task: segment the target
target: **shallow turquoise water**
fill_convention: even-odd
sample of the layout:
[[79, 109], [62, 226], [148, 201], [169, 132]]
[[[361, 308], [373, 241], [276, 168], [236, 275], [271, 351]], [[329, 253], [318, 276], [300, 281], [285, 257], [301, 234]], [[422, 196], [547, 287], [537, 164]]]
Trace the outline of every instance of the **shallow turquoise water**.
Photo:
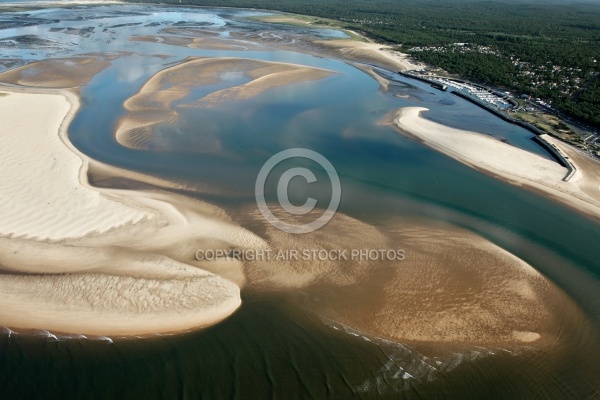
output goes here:
[[[205, 51], [127, 41], [130, 34], [150, 34], [180, 20], [211, 24], [212, 29], [261, 30], [265, 26], [239, 20], [253, 12], [230, 10], [193, 10], [131, 6], [105, 6], [31, 12], [27, 17], [61, 21], [24, 28], [0, 30], [0, 41], [41, 31], [60, 45], [50, 48], [6, 48], [2, 56], [32, 59], [97, 51], [133, 50], [135, 54], [119, 58], [82, 90], [83, 107], [70, 128], [70, 139], [80, 150], [96, 160], [182, 182], [199, 189], [191, 194], [231, 210], [254, 204], [254, 183], [259, 170], [270, 156], [289, 147], [305, 147], [323, 154], [339, 172], [343, 190], [340, 212], [374, 225], [385, 223], [389, 216], [445, 221], [471, 229], [525, 260], [562, 287], [589, 315], [596, 333], [600, 327], [600, 302], [595, 295], [600, 285], [600, 224], [537, 195], [490, 178], [377, 124], [388, 111], [405, 106], [421, 106], [430, 109], [425, 116], [443, 124], [503, 137], [512, 144], [544, 156], [550, 157], [530, 140], [531, 134], [498, 118], [457, 97], [433, 89], [421, 83], [396, 76], [406, 99], [381, 93], [375, 80], [343, 62], [286, 51], [245, 52]], [[309, 397], [468, 398], [567, 398], [593, 390], [595, 383], [577, 381], [580, 355], [560, 358], [561, 366], [549, 368], [532, 355], [513, 356], [500, 352], [491, 357], [483, 348], [469, 361], [457, 354], [456, 368], [445, 370], [430, 381], [409, 380], [402, 371], [422, 368], [407, 349], [390, 342], [370, 342], [336, 329], [292, 306], [281, 297], [244, 293], [244, 305], [233, 317], [205, 331], [157, 339], [102, 341], [74, 340], [58, 341], [42, 337], [7, 335], [0, 337], [0, 392], [12, 397], [47, 398], [108, 397], [141, 398], [305, 398]], [[189, 55], [206, 56], [229, 56], [298, 63], [330, 69], [339, 73], [323, 81], [277, 88], [249, 101], [229, 102], [225, 108], [198, 111], [180, 110], [181, 117], [175, 125], [164, 125], [157, 130], [152, 152], [122, 148], [113, 138], [114, 126], [123, 114], [122, 104], [155, 72]], [[72, 37], [46, 31], [54, 26], [97, 27], [92, 35]], [[116, 25], [144, 20], [144, 24], [125, 28], [110, 28]], [[304, 200], [306, 191], [292, 191], [292, 200]], [[287, 28], [286, 34], [311, 34], [297, 28]], [[323, 203], [329, 192], [310, 193]], [[204, 94], [203, 90], [192, 91], [187, 101]], [[153, 54], [169, 54], [165, 61]], [[269, 190], [266, 198], [274, 199], [274, 190]], [[217, 142], [220, 151], [208, 151]], [[147, 25], [151, 21], [162, 23], [159, 27]], [[210, 194], [200, 188], [210, 186]]]

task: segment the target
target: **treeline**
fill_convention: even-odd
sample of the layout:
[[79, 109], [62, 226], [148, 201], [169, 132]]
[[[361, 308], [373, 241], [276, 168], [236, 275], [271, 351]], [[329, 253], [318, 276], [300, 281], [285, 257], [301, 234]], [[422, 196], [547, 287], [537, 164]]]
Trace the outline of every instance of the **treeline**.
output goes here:
[[[600, 4], [548, 4], [541, 2], [512, 1], [429, 0], [187, 0], [164, 0], [160, 3], [223, 7], [258, 8], [295, 13], [339, 20], [342, 27], [359, 31], [372, 38], [397, 45], [403, 52], [418, 47], [422, 50], [411, 52], [415, 58], [471, 79], [516, 90], [549, 100], [556, 106], [574, 116], [600, 127], [600, 110], [598, 100], [600, 93], [600, 82], [593, 80], [600, 68]], [[456, 47], [454, 43], [469, 43], [469, 48]], [[584, 91], [568, 90], [577, 86], [585, 87]], [[556, 65], [561, 69], [551, 71]], [[523, 64], [516, 66], [517, 60]]]
[[581, 94], [577, 101], [570, 100], [561, 104], [561, 108], [562, 108], [569, 113], [578, 117], [584, 120], [590, 121], [596, 125], [594, 126], [600, 126], [600, 78], [594, 80], [590, 86]]

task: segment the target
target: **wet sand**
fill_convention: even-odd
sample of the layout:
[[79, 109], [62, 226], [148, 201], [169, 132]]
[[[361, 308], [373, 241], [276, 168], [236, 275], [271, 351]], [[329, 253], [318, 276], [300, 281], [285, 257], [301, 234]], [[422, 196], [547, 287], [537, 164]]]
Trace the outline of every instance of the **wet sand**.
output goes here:
[[[557, 287], [524, 261], [477, 235], [454, 226], [420, 220], [408, 220], [391, 217], [386, 225], [374, 226], [338, 213], [331, 222], [317, 232], [292, 238], [267, 225], [249, 228], [263, 237], [274, 250], [299, 249], [347, 250], [348, 259], [339, 261], [330, 259], [286, 260], [275, 262], [251, 262], [247, 268], [247, 290], [288, 292], [297, 304], [329, 321], [350, 327], [366, 335], [437, 349], [436, 353], [446, 354], [450, 349], [477, 346], [514, 346], [531, 345], [541, 349], [558, 342], [566, 311], [581, 324], [586, 320], [575, 304]], [[350, 252], [357, 249], [403, 250], [404, 259], [385, 256], [377, 259], [352, 257]], [[276, 216], [286, 218], [283, 211]], [[252, 219], [252, 210], [245, 213]]]
[[86, 83], [94, 76], [109, 66], [110, 60], [116, 56], [98, 55], [80, 57], [51, 59], [30, 63], [24, 66], [13, 69], [0, 74], [0, 82], [10, 83], [24, 86], [28, 86], [48, 88], [69, 88], [78, 87]]
[[173, 103], [186, 97], [193, 88], [216, 84], [226, 79], [225, 74], [243, 75], [251, 80], [246, 83], [229, 87], [212, 92], [195, 101], [182, 104], [178, 108], [213, 108], [225, 102], [252, 98], [270, 89], [303, 82], [308, 82], [323, 79], [331, 75], [331, 71], [291, 64], [270, 62], [238, 58], [189, 58], [180, 64], [163, 70], [154, 75], [136, 94], [125, 101], [124, 106], [129, 113], [120, 120], [116, 132], [116, 137], [119, 143], [130, 148], [149, 149], [152, 141], [153, 127], [164, 122], [175, 122], [179, 115]]
[[[2, 327], [3, 392], [9, 398], [30, 397], [88, 397], [91, 378], [96, 396], [109, 398], [128, 389], [135, 397], [181, 397], [182, 390], [194, 397], [282, 397], [293, 393], [306, 397], [421, 398], [596, 398], [598, 385], [597, 335], [582, 312], [563, 292], [521, 260], [476, 234], [448, 225], [426, 221], [395, 218], [369, 223], [339, 213], [321, 232], [291, 238], [269, 226], [255, 208], [241, 206], [222, 209], [163, 190], [184, 188], [179, 184], [108, 166], [80, 155], [77, 193], [62, 183], [49, 184], [52, 165], [37, 162], [50, 159], [36, 150], [13, 151], [9, 159], [25, 163], [24, 154], [34, 154], [36, 176], [27, 177], [48, 192], [53, 200], [49, 210], [60, 215], [54, 240], [0, 234], [0, 325], [15, 326], [22, 336]], [[404, 249], [404, 261], [290, 262], [194, 261], [193, 254], [198, 249], [233, 248], [288, 249]], [[75, 221], [57, 203], [65, 201], [73, 212], [82, 213], [75, 199], [83, 187], [103, 195], [84, 195], [102, 204], [102, 210], [88, 209], [95, 216], [117, 201], [124, 212], [109, 216], [120, 226], [106, 230], [109, 222], [96, 217], [100, 230], [69, 238], [69, 231], [97, 225], [82, 218]], [[124, 336], [195, 329], [217, 321], [223, 322], [209, 330], [163, 337], [159, 340], [88, 340], [84, 337], [27, 331], [23, 327], [61, 332]], [[59, 157], [60, 180], [77, 176], [70, 163]], [[144, 220], [126, 222], [138, 208], [150, 215]], [[22, 207], [47, 207], [24, 195]], [[217, 110], [227, 98], [227, 92], [215, 98]], [[23, 180], [14, 186], [37, 193]], [[48, 142], [53, 155], [68, 155]], [[20, 227], [27, 233], [50, 225]], [[580, 187], [592, 197], [596, 188], [592, 185]], [[240, 288], [245, 306], [235, 313], [238, 306]], [[55, 101], [44, 98], [45, 107], [55, 107]], [[45, 90], [41, 95], [62, 94]], [[66, 136], [60, 141], [70, 149]], [[158, 379], [147, 380], [161, 370]], [[339, 56], [330, 49], [322, 53]]]
[[223, 40], [210, 37], [206, 38], [198, 37], [194, 38], [190, 37], [172, 36], [135, 36], [128, 39], [131, 41], [136, 41], [161, 44], [199, 49], [212, 50], [226, 50], [230, 51], [256, 49], [256, 46], [251, 47], [250, 45], [230, 40]]
[[389, 88], [390, 81], [377, 74], [371, 66], [364, 64], [351, 62], [350, 65], [354, 66], [367, 74], [377, 81], [380, 85], [383, 92], [387, 92]]
[[[91, 187], [87, 182], [88, 159], [69, 145], [64, 131], [77, 107], [75, 95], [57, 91], [42, 93], [10, 92], [6, 90], [3, 120], [14, 128], [12, 146], [3, 148], [2, 164], [18, 164], [28, 175], [29, 186], [22, 186], [23, 174], [8, 174], [3, 181], [4, 212], [21, 215], [13, 225], [2, 226], [0, 264], [11, 273], [0, 274], [1, 323], [13, 327], [102, 335], [143, 334], [191, 329], [212, 324], [230, 315], [240, 304], [239, 287], [262, 291], [306, 292], [319, 297], [318, 303], [302, 303], [303, 307], [325, 318], [372, 335], [405, 342], [463, 345], [506, 345], [535, 344], [542, 347], [556, 341], [564, 305], [571, 304], [564, 294], [524, 262], [473, 234], [451, 227], [429, 227], [400, 220], [383, 230], [339, 213], [330, 224], [313, 234], [290, 237], [267, 224], [252, 207], [233, 220], [252, 220], [261, 227], [241, 228], [218, 209], [178, 195], [156, 192]], [[326, 249], [404, 249], [406, 260], [391, 262], [373, 260], [277, 261], [244, 263], [237, 260], [210, 262], [192, 261], [189, 256], [199, 248]], [[10, 108], [46, 109], [24, 123], [22, 114]], [[52, 165], [30, 163], [27, 170], [19, 157], [28, 157], [35, 151], [39, 159]], [[109, 166], [95, 167], [105, 176], [118, 176], [122, 172]], [[96, 229], [84, 229], [83, 221]], [[273, 65], [262, 67], [272, 73]], [[86, 208], [77, 202], [84, 198]], [[43, 198], [48, 204], [36, 204]]]

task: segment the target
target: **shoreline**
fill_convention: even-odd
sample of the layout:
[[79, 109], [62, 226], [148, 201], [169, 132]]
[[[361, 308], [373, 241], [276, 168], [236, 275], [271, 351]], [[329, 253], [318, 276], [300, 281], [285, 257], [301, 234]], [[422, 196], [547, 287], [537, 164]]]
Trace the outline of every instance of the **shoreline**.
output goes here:
[[[567, 168], [487, 135], [453, 128], [436, 123], [425, 118], [420, 114], [428, 109], [420, 107], [405, 107], [389, 114], [381, 123], [390, 125], [403, 134], [420, 141], [429, 147], [479, 171], [500, 179], [513, 185], [520, 186], [538, 192], [551, 199], [596, 219], [600, 219], [600, 188], [594, 188], [593, 168], [581, 168], [573, 158], [576, 151], [560, 141], [550, 137], [542, 138], [566, 156], [576, 172], [573, 176]], [[590, 163], [595, 162], [590, 158]]]
[[[12, 106], [34, 110], [42, 104], [51, 110], [46, 121], [19, 114], [2, 116], [7, 126], [12, 126], [13, 151], [27, 144], [26, 134], [34, 124], [41, 125], [32, 132], [45, 132], [45, 136], [33, 134], [41, 144], [21, 151], [23, 157], [56, 157], [63, 182], [70, 177], [77, 180], [79, 185], [63, 187], [44, 171], [36, 169], [29, 172], [40, 177], [26, 189], [57, 195], [52, 209], [59, 220], [50, 219], [47, 226], [34, 216], [34, 224], [24, 223], [18, 236], [4, 228], [0, 236], [0, 262], [4, 269], [0, 277], [0, 321], [9, 328], [108, 336], [124, 336], [178, 332], [201, 328], [217, 323], [232, 314], [241, 304], [239, 285], [186, 262], [188, 248], [201, 246], [216, 237], [225, 247], [229, 244], [249, 247], [265, 245], [261, 240], [246, 230], [219, 217], [218, 210], [191, 199], [170, 193], [97, 188], [90, 186], [87, 175], [91, 163], [106, 174], [118, 175], [118, 169], [89, 159], [72, 146], [67, 137], [67, 128], [79, 108], [79, 99], [72, 91], [19, 88], [0, 86], [0, 91], [9, 94], [0, 98], [5, 110], [12, 101]], [[107, 210], [111, 207], [124, 208], [135, 214], [142, 210], [140, 218], [107, 225], [98, 231], [80, 232], [76, 228], [85, 215]], [[70, 215], [78, 212], [68, 200], [84, 194], [92, 196], [98, 208], [85, 209], [79, 217]], [[10, 204], [18, 188], [23, 186], [23, 176], [17, 176], [18, 184], [4, 182], [4, 210], [13, 211]], [[41, 206], [35, 203], [37, 196], [27, 192], [31, 202], [23, 205], [20, 215], [26, 212], [38, 212]], [[0, 153], [3, 162], [19, 162], [17, 152], [7, 153], [6, 146]], [[62, 228], [62, 234], [44, 239], [38, 230]], [[58, 140], [64, 146], [63, 152], [49, 153]], [[66, 153], [79, 159], [76, 163], [61, 159]], [[20, 171], [25, 172], [28, 166], [20, 164]], [[155, 184], [159, 181], [148, 177], [148, 182]], [[59, 106], [58, 112], [52, 109], [52, 103]]]
[[333, 53], [336, 57], [351, 62], [365, 62], [372, 63], [385, 69], [392, 69], [394, 72], [422, 68], [422, 64], [413, 62], [408, 54], [399, 52], [393, 51], [389, 45], [381, 44], [374, 42], [363, 42], [352, 39], [332, 39], [328, 40], [316, 40], [312, 43], [322, 51]]
[[[246, 286], [264, 291], [285, 290], [294, 293], [301, 287], [324, 298], [331, 309], [339, 311], [341, 319], [317, 308], [314, 312], [340, 322], [350, 322], [357, 328], [405, 342], [468, 346], [474, 343], [534, 344], [543, 348], [554, 340], [557, 316], [544, 310], [552, 292], [556, 296], [561, 292], [523, 261], [477, 236], [462, 231], [458, 240], [448, 227], [437, 231], [440, 248], [457, 246], [479, 255], [477, 259], [495, 265], [495, 270], [481, 271], [470, 260], [456, 263], [482, 281], [476, 292], [477, 296], [457, 301], [453, 309], [444, 310], [447, 319], [438, 322], [431, 310], [443, 309], [447, 301], [438, 301], [437, 297], [456, 299], [465, 290], [460, 282], [460, 273], [440, 264], [425, 252], [424, 237], [430, 242], [433, 230], [417, 225], [400, 234], [401, 240], [411, 251], [413, 261], [405, 263], [401, 274], [394, 274], [395, 285], [378, 281], [381, 277], [363, 275], [371, 264], [344, 265], [344, 278], [339, 275], [341, 264], [313, 264], [303, 273], [290, 264], [272, 263], [254, 263], [247, 277], [239, 260], [212, 266], [218, 276], [206, 271], [212, 267], [184, 260], [186, 255], [204, 243], [212, 249], [217, 241], [222, 247], [257, 248], [264, 246], [283, 248], [289, 245], [310, 247], [314, 238], [289, 242], [289, 238], [268, 226], [265, 240], [226, 220], [213, 207], [170, 193], [157, 193], [139, 190], [90, 188], [97, 191], [124, 198], [153, 210], [163, 218], [158, 221], [148, 220], [103, 233], [55, 242], [0, 236], [0, 263], [16, 273], [0, 273], [0, 321], [10, 329], [107, 337], [140, 336], [184, 332], [203, 328], [219, 322], [233, 313], [241, 305], [240, 288]], [[317, 235], [345, 247], [364, 245], [367, 236], [373, 248], [380, 247], [396, 235], [387, 236], [377, 228], [340, 214]], [[413, 284], [423, 284], [434, 297], [422, 304], [429, 310], [427, 327], [413, 321], [414, 314], [400, 311], [395, 306], [414, 298], [408, 287], [398, 293], [397, 288], [405, 286], [408, 276]], [[376, 287], [386, 287], [378, 301], [385, 301], [387, 311], [377, 317], [377, 324], [365, 323], [374, 313], [376, 303], [364, 302], [351, 313], [346, 303], [339, 303], [337, 295], [355, 292], [356, 299], [361, 299], [370, 286], [357, 285], [366, 278]], [[486, 316], [488, 309], [516, 307], [509, 324], [502, 317], [491, 331]], [[455, 324], [467, 326], [474, 331], [440, 341], [443, 330]], [[497, 282], [492, 273], [506, 281], [499, 297], [491, 299], [483, 295], [492, 289], [486, 282]], [[444, 294], [439, 293], [437, 282], [429, 282], [433, 275], [439, 282], [450, 279], [456, 284]], [[531, 311], [520, 310], [516, 302], [504, 300], [503, 294], [519, 298], [530, 305]], [[243, 278], [239, 280], [222, 278], [224, 270], [237, 270]], [[82, 155], [86, 163], [77, 173], [87, 184], [88, 158]], [[314, 282], [327, 276], [331, 279], [323, 293]], [[67, 140], [66, 129], [69, 118], [63, 118], [60, 140]], [[116, 173], [110, 166], [102, 165], [104, 174]], [[476, 307], [482, 307], [463, 314], [460, 307]], [[398, 303], [384, 299], [408, 296]], [[429, 265], [429, 272], [423, 276], [423, 262]], [[336, 287], [331, 298], [326, 293], [332, 292], [330, 284]], [[478, 296], [486, 299], [484, 303], [476, 303]], [[507, 331], [500, 335], [496, 330], [500, 327]], [[198, 292], [206, 294], [193, 299]], [[48, 90], [33, 90], [47, 94]], [[402, 319], [410, 323], [399, 324]]]
[[[499, 342], [520, 345], [527, 343], [543, 346], [554, 340], [559, 315], [547, 309], [548, 302], [562, 292], [526, 263], [478, 236], [446, 227], [436, 230], [422, 226], [422, 222], [408, 227], [403, 220], [384, 228], [353, 219], [340, 213], [331, 223], [312, 236], [291, 239], [272, 228], [251, 205], [232, 219], [242, 224], [251, 221], [264, 239], [240, 227], [215, 207], [170, 193], [141, 190], [103, 189], [91, 187], [95, 191], [131, 201], [154, 211], [159, 217], [98, 234], [50, 243], [17, 238], [0, 238], [0, 264], [18, 267], [19, 275], [0, 275], [0, 292], [10, 294], [0, 299], [4, 316], [17, 321], [26, 303], [28, 317], [43, 315], [34, 321], [43, 330], [117, 336], [185, 331], [207, 326], [230, 315], [240, 305], [239, 292], [242, 286], [264, 292], [284, 290], [294, 293], [299, 289], [315, 291], [336, 314], [331, 318], [346, 320], [359, 327], [366, 324], [375, 335], [382, 333], [399, 341], [437, 343], [446, 338], [445, 342], [469, 345]], [[223, 248], [273, 248], [326, 246], [382, 248], [393, 241], [411, 246], [411, 260], [384, 277], [370, 273], [373, 263], [309, 263], [302, 265], [275, 263], [245, 265], [240, 261], [208, 265], [192, 261], [190, 255], [203, 246]], [[87, 171], [100, 164], [107, 176], [118, 176], [123, 172], [80, 155], [88, 164], [78, 172], [87, 183]], [[467, 274], [479, 280], [474, 296], [460, 279]], [[437, 249], [447, 249], [439, 254], [428, 253], [433, 232], [438, 238]], [[370, 292], [363, 282], [369, 279], [379, 292], [376, 300]], [[217, 301], [189, 297], [202, 290]], [[428, 295], [425, 300], [411, 289], [421, 286]], [[447, 329], [454, 329], [462, 334], [448, 337]], [[504, 313], [490, 320], [489, 312]], [[453, 254], [454, 262], [449, 266], [447, 254]], [[384, 303], [386, 310], [369, 322], [381, 309]], [[501, 287], [496, 286], [497, 276], [504, 282]], [[159, 309], [153, 308], [151, 302], [159, 302]], [[93, 315], [95, 322], [81, 317]], [[482, 271], [481, 262], [491, 267]], [[445, 320], [440, 320], [439, 312], [444, 312]], [[407, 310], [408, 302], [415, 307]]]

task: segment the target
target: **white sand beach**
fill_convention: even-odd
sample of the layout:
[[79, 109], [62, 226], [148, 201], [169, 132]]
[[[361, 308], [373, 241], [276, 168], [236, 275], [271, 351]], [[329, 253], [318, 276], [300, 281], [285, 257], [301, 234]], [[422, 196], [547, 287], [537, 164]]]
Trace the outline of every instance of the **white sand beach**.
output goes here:
[[[263, 246], [264, 242], [249, 232], [229, 222], [218, 210], [186, 198], [165, 193], [92, 188], [87, 182], [89, 160], [68, 142], [66, 130], [78, 107], [78, 98], [72, 92], [53, 90], [21, 90], [2, 87], [0, 101], [0, 118], [3, 122], [1, 132], [3, 145], [0, 149], [0, 268], [5, 272], [0, 275], [0, 323], [11, 328], [39, 329], [59, 332], [101, 335], [134, 335], [188, 330], [216, 323], [234, 312], [240, 304], [239, 286], [228, 280], [186, 263], [198, 248], [217, 243], [245, 248]], [[113, 167], [103, 166], [105, 174]], [[240, 267], [232, 262], [230, 268]]]
[[395, 71], [403, 71], [423, 68], [423, 65], [412, 60], [409, 55], [395, 51], [388, 46], [381, 44], [370, 42], [368, 43], [355, 40], [343, 39], [338, 39], [334, 40], [325, 40], [315, 41], [315, 44], [327, 49], [331, 50], [339, 57], [352, 61], [377, 63], [383, 67], [391, 69]]
[[535, 190], [590, 216], [600, 217], [600, 181], [596, 171], [600, 168], [600, 164], [590, 158], [580, 154], [572, 147], [555, 139], [545, 136], [544, 138], [562, 149], [570, 158], [577, 170], [574, 176], [567, 181], [562, 180], [569, 174], [566, 168], [555, 162], [505, 143], [491, 136], [452, 128], [428, 120], [420, 114], [428, 109], [419, 107], [408, 107], [399, 110], [391, 119], [393, 125], [403, 133], [421, 141], [428, 146], [453, 158], [471, 167], [500, 178], [513, 184]]
[[[111, 199], [97, 191], [82, 186], [81, 181], [86, 179], [86, 168], [83, 161], [57, 134], [64, 119], [71, 119], [78, 107], [78, 97], [65, 91], [65, 95], [12, 93], [1, 98], [0, 117], [4, 124], [0, 157], [0, 232], [20, 237], [55, 240], [78, 237], [94, 232], [101, 233], [122, 225], [131, 224], [157, 216], [152, 210], [125, 203], [126, 199]], [[26, 108], [32, 113], [25, 113]]]

